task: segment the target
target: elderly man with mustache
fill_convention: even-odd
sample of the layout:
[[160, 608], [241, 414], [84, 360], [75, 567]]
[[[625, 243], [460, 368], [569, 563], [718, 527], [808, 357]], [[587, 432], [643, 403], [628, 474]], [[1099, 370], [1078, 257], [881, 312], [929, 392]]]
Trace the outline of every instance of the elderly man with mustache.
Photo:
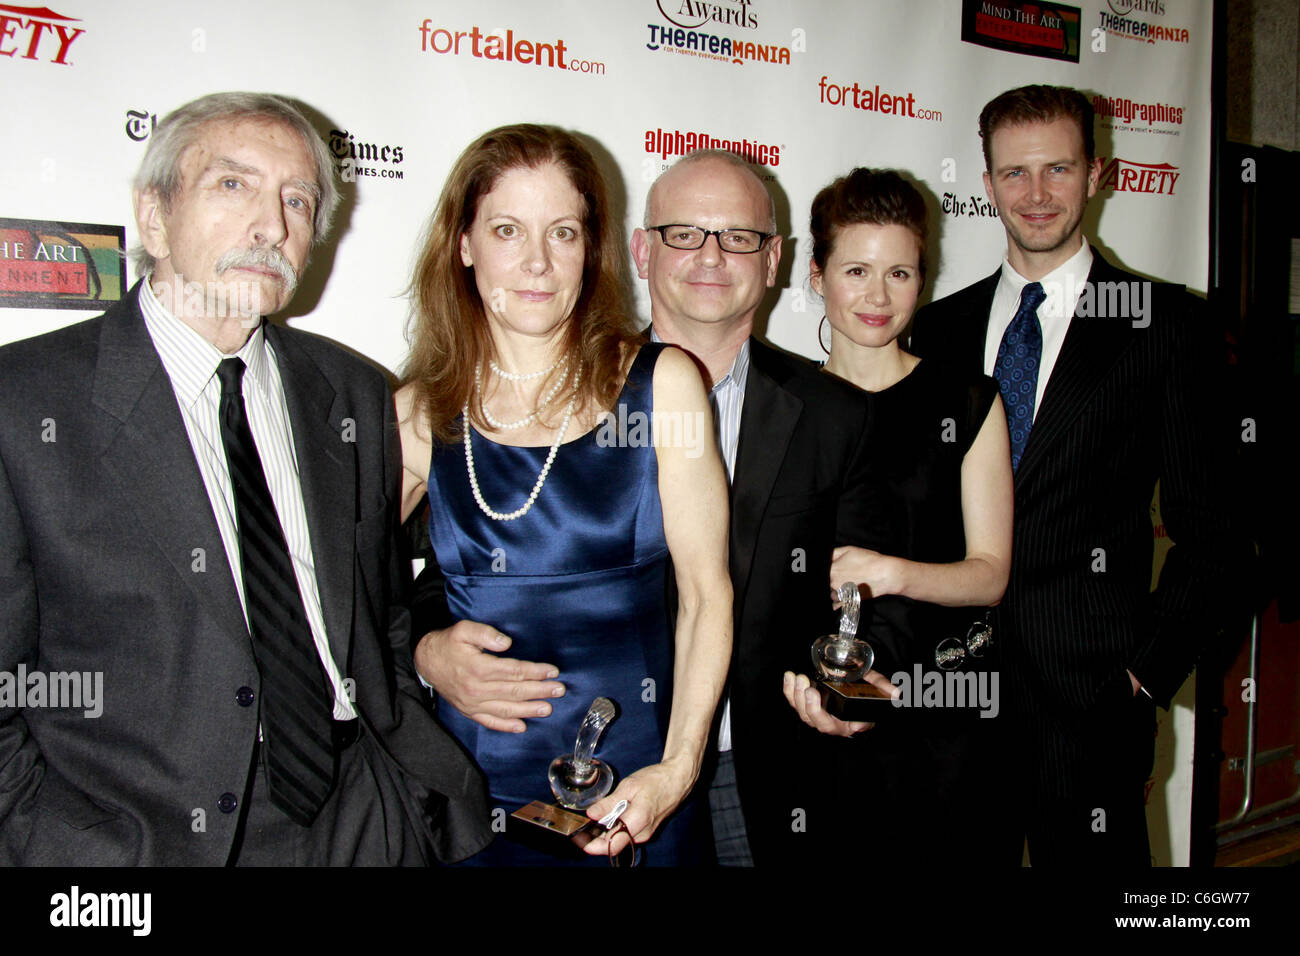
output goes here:
[[226, 93], [197, 99], [167, 116], [152, 138], [134, 187], [141, 281], [103, 316], [0, 349], [0, 672], [22, 672], [49, 688], [75, 688], [74, 677], [102, 681], [102, 713], [94, 715], [60, 693], [0, 698], [0, 865], [292, 865], [417, 864], [468, 857], [490, 839], [482, 778], [428, 712], [413, 673], [401, 567], [394, 549], [400, 467], [393, 402], [383, 375], [328, 342], [263, 320], [287, 306], [312, 245], [325, 234], [337, 200], [330, 157], [312, 126], [287, 102], [264, 94]]

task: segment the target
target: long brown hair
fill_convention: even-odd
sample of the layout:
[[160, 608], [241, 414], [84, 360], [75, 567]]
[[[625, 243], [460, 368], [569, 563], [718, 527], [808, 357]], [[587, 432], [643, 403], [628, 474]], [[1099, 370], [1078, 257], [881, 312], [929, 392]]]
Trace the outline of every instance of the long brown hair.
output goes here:
[[[582, 198], [585, 257], [582, 286], [563, 346], [580, 371], [576, 407], [611, 408], [618, 395], [626, 346], [638, 338], [619, 283], [620, 240], [611, 226], [605, 183], [589, 151], [573, 134], [554, 126], [519, 124], [494, 129], [473, 142], [460, 156], [448, 176], [426, 232], [410, 289], [413, 311], [412, 350], [403, 371], [403, 383], [414, 385], [414, 411], [425, 411], [434, 441], [449, 442], [460, 438], [461, 428], [457, 419], [467, 402], [475, 425], [486, 427], [480, 397], [474, 390], [475, 369], [485, 365], [494, 352], [485, 312], [471, 268], [461, 263], [460, 237], [472, 227], [480, 199], [491, 191], [503, 173], [516, 168], [539, 168], [553, 162], [562, 170]], [[575, 395], [572, 382], [558, 396], [557, 405]]]

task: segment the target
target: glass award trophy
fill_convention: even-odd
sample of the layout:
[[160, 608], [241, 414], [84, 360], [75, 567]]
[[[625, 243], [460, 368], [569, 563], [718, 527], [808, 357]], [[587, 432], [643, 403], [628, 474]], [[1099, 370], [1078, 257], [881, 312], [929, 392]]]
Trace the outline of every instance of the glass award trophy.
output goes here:
[[869, 643], [857, 636], [861, 613], [861, 598], [858, 585], [845, 581], [838, 590], [841, 612], [838, 633], [820, 637], [813, 644], [811, 650], [815, 678], [822, 697], [823, 706], [831, 715], [844, 720], [876, 720], [888, 711], [881, 705], [893, 699], [862, 679], [874, 662], [874, 652]]
[[573, 752], [559, 755], [551, 762], [548, 772], [550, 787], [556, 799], [555, 805], [535, 800], [511, 814], [511, 819], [519, 824], [508, 827], [507, 832], [514, 839], [555, 855], [570, 856], [599, 834], [588, 829], [596, 825], [582, 811], [607, 795], [613, 788], [613, 772], [609, 764], [593, 756], [601, 735], [617, 713], [612, 699], [601, 697], [595, 699], [581, 723]]

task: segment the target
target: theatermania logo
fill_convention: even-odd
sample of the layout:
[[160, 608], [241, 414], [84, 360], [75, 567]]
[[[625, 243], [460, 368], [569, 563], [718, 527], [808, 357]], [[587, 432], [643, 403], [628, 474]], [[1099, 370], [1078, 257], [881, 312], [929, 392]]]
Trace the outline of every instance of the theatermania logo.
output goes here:
[[[728, 31], [736, 29], [756, 30], [760, 24], [749, 0], [735, 0], [731, 2], [699, 2], [695, 0], [656, 0], [657, 11], [667, 24], [648, 23], [649, 37], [646, 48], [654, 52], [662, 51], [741, 65], [746, 61], [790, 65], [792, 48], [782, 44], [757, 42]], [[801, 35], [802, 31], [795, 30], [792, 34]]]

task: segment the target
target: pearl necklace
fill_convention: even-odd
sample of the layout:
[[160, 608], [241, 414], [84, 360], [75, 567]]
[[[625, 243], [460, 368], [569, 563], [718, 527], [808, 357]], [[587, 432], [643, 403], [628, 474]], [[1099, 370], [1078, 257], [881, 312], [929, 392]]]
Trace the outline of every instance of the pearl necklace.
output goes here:
[[530, 373], [513, 373], [504, 371], [496, 364], [494, 360], [490, 359], [489, 364], [491, 371], [504, 380], [513, 381], [527, 381], [543, 377], [560, 365], [560, 361], [558, 360], [550, 366], [544, 369]]
[[[464, 442], [468, 476], [473, 495], [479, 507], [487, 517], [497, 521], [510, 521], [520, 518], [529, 511], [539, 495], [551, 468], [564, 435], [570, 423], [577, 399], [576, 391], [566, 407], [564, 416], [540, 473], [525, 503], [513, 512], [503, 514], [495, 511], [486, 504], [479, 487], [474, 464], [471, 439], [472, 426], [470, 422], [468, 401], [463, 409], [465, 428]], [[575, 374], [574, 386], [576, 390], [580, 380]]]
[[[568, 376], [564, 375], [559, 377], [556, 382], [537, 405], [534, 410], [523, 418], [512, 422], [503, 422], [496, 419], [487, 408], [485, 402], [482, 406], [484, 417], [488, 424], [494, 429], [507, 431], [522, 428], [536, 420], [538, 411], [546, 407], [566, 381]], [[480, 389], [480, 370], [476, 367], [475, 387], [476, 391]], [[514, 377], [515, 380], [535, 377], [535, 373], [530, 375]], [[551, 368], [543, 371], [548, 373]], [[567, 358], [565, 363], [567, 367]]]

